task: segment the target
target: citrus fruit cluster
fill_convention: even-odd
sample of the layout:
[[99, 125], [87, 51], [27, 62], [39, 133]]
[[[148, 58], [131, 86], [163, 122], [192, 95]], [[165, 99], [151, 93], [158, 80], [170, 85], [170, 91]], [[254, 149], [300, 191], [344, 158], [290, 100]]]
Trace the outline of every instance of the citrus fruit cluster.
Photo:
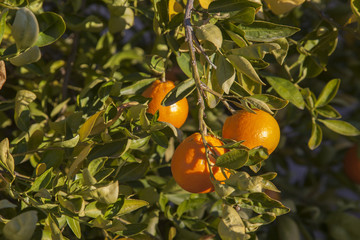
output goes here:
[[[214, 187], [211, 181], [211, 176], [220, 183], [226, 180], [230, 175], [229, 170], [221, 168], [215, 165], [216, 157], [225, 153], [226, 149], [221, 147], [223, 144], [221, 140], [211, 135], [205, 136], [205, 140], [209, 151], [207, 154], [202, 137], [201, 133], [194, 133], [181, 142], [176, 149], [173, 156], [171, 164], [171, 171], [176, 182], [185, 190], [194, 193], [206, 193], [214, 191]], [[280, 139], [280, 129], [278, 124], [274, 117], [268, 113], [261, 110], [253, 110], [253, 113], [243, 110], [227, 118], [223, 126], [222, 133], [223, 138], [231, 139], [237, 141], [243, 141], [242, 144], [250, 149], [261, 146], [265, 147], [270, 155], [274, 151], [278, 144]], [[156, 80], [143, 94], [144, 97], [152, 98], [148, 105], [148, 112], [154, 114], [159, 110], [159, 116], [158, 120], [168, 122], [178, 128], [182, 126], [186, 120], [188, 113], [188, 103], [186, 97], [172, 105], [166, 107], [161, 105], [164, 98], [175, 86], [173, 82], [169, 81], [163, 82]]]

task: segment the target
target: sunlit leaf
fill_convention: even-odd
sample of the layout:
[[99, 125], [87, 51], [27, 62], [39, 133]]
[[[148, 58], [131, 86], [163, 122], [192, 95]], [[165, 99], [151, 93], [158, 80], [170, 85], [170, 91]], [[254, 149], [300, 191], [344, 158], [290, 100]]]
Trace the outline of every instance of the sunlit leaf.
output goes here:
[[278, 77], [273, 77], [267, 76], [266, 79], [279, 95], [293, 104], [300, 109], [304, 109], [305, 105], [304, 99], [303, 98], [299, 90], [293, 83], [288, 80]]
[[349, 123], [341, 120], [327, 120], [317, 119], [321, 122], [328, 128], [333, 131], [342, 135], [349, 136], [356, 136], [360, 135], [360, 132], [356, 127]]

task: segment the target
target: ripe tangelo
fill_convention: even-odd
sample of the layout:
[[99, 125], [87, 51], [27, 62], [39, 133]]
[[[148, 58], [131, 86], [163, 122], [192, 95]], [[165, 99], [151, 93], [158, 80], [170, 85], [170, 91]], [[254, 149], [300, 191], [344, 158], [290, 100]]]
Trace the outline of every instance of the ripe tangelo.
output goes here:
[[352, 147], [346, 152], [344, 160], [344, 169], [345, 173], [354, 183], [359, 184], [360, 184], [360, 158], [358, 155], [358, 145], [355, 145]]
[[262, 146], [267, 148], [269, 155], [274, 151], [278, 144], [280, 139], [280, 129], [278, 124], [274, 117], [268, 113], [261, 110], [254, 110], [255, 114], [244, 110], [242, 110], [227, 118], [223, 126], [222, 133], [223, 138], [232, 139], [238, 141], [245, 141], [241, 144], [251, 149], [255, 147]]
[[143, 93], [142, 96], [153, 99], [149, 102], [147, 112], [153, 114], [159, 111], [159, 116], [158, 121], [168, 122], [175, 126], [176, 128], [180, 128], [185, 122], [187, 118], [189, 109], [188, 102], [186, 98], [184, 98], [177, 102], [169, 106], [162, 106], [161, 103], [169, 91], [170, 92], [175, 87], [174, 82], [170, 81], [163, 82], [159, 80], [155, 80]]
[[[176, 182], [186, 191], [194, 193], [206, 193], [214, 191], [214, 187], [210, 179], [209, 165], [206, 158], [205, 149], [200, 133], [194, 133], [179, 144], [174, 153], [171, 163], [171, 168], [172, 174]], [[213, 165], [215, 162], [215, 158], [209, 154], [211, 168], [215, 179], [221, 182], [225, 180], [230, 176], [230, 172], [225, 169], [220, 169], [222, 168]], [[221, 146], [224, 144], [218, 139], [210, 135], [205, 137], [207, 142], [212, 148], [212, 153], [217, 156], [224, 154], [227, 150], [216, 146]]]

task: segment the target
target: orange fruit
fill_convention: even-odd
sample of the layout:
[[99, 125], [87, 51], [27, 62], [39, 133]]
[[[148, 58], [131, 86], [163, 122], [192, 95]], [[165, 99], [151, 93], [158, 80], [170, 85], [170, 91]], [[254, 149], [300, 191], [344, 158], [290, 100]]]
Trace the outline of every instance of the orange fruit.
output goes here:
[[255, 114], [244, 110], [242, 110], [227, 118], [223, 126], [222, 133], [223, 138], [232, 139], [238, 141], [244, 141], [243, 145], [251, 149], [255, 147], [262, 146], [267, 148], [269, 155], [274, 151], [278, 144], [280, 139], [280, 129], [278, 124], [274, 117], [268, 113], [261, 110], [254, 110]]
[[[210, 179], [209, 165], [206, 158], [205, 149], [200, 133], [194, 133], [179, 144], [174, 153], [171, 163], [171, 168], [172, 174], [176, 182], [186, 191], [194, 193], [206, 193], [214, 191], [214, 187]], [[215, 158], [209, 154], [209, 158], [211, 163], [211, 168], [215, 179], [220, 182], [226, 180], [231, 173], [224, 169], [225, 177], [220, 167], [214, 166]], [[211, 150], [214, 155], [222, 155], [227, 151], [223, 148], [216, 147], [224, 144], [218, 139], [210, 135], [205, 137], [208, 144], [212, 146]]]
[[355, 145], [352, 147], [346, 152], [344, 160], [344, 170], [346, 175], [355, 183], [360, 184], [360, 159], [358, 155], [358, 145]]
[[161, 103], [169, 91], [170, 92], [175, 87], [174, 82], [170, 81], [163, 82], [159, 80], [155, 80], [143, 93], [142, 96], [153, 99], [149, 102], [147, 112], [153, 114], [159, 111], [159, 116], [158, 121], [161, 121], [170, 123], [176, 127], [179, 128], [184, 124], [187, 118], [189, 109], [187, 100], [188, 99], [184, 98], [177, 102], [169, 106], [162, 106]]

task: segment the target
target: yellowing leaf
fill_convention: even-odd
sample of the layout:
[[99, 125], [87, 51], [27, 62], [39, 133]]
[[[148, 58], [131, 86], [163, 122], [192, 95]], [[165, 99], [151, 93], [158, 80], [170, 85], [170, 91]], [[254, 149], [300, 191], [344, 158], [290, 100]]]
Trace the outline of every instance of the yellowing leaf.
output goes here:
[[88, 119], [86, 121], [82, 126], [79, 131], [80, 139], [80, 141], [82, 141], [86, 139], [90, 134], [94, 126], [98, 124], [99, 123], [103, 122], [102, 116], [104, 113], [104, 111], [99, 111], [93, 115]]
[[199, 2], [202, 8], [207, 9], [208, 9], [209, 6], [212, 1], [213, 3], [213, 0], [199, 0]]
[[183, 12], [184, 9], [183, 9], [182, 5], [175, 0], [170, 0], [168, 5], [169, 7], [168, 11], [169, 19], [170, 20], [176, 15], [179, 13]]
[[274, 14], [279, 15], [286, 13], [290, 11], [294, 8], [302, 4], [305, 0], [264, 0], [267, 4], [269, 8]]

